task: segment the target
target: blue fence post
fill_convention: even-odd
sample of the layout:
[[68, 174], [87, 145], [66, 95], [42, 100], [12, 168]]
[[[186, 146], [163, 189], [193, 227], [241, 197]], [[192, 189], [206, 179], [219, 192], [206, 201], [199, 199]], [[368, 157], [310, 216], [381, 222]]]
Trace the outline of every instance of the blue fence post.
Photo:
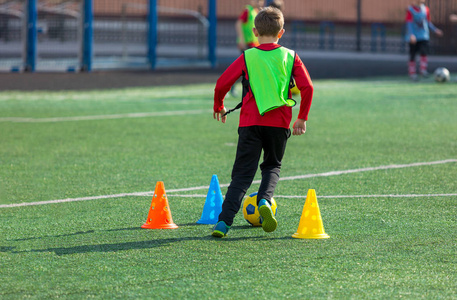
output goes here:
[[377, 40], [379, 34], [381, 46], [381, 51], [385, 52], [386, 48], [386, 32], [385, 25], [381, 23], [373, 23], [371, 26], [371, 51], [376, 53], [377, 49]]
[[83, 34], [82, 45], [81, 68], [82, 71], [90, 72], [92, 70], [93, 54], [93, 0], [84, 0], [83, 7]]
[[157, 56], [157, 44], [158, 22], [157, 0], [149, 0], [148, 26], [148, 37], [147, 35], [148, 49], [147, 56], [150, 68], [152, 70], [156, 69]]
[[328, 30], [329, 40], [329, 46], [332, 51], [334, 48], [334, 41], [335, 27], [333, 22], [328, 21], [324, 21], [320, 23], [320, 49], [324, 49], [325, 47], [325, 37]]
[[406, 33], [406, 25], [403, 25], [401, 31], [400, 47], [400, 51], [401, 53], [405, 53], [406, 51], [406, 45], [408, 42], [407, 43], [405, 39]]
[[217, 57], [216, 53], [217, 43], [217, 1], [215, 0], [209, 0], [208, 3], [209, 7], [208, 8], [208, 17], [209, 21], [208, 36], [208, 59], [210, 62], [212, 68], [215, 68], [217, 64]]
[[27, 0], [27, 6], [26, 10], [27, 14], [27, 28], [26, 32], [25, 67], [25, 71], [34, 72], [36, 67], [37, 51], [37, 0]]
[[357, 20], [356, 39], [356, 49], [357, 51], [361, 51], [362, 49], [362, 7], [362, 0], [357, 0]]

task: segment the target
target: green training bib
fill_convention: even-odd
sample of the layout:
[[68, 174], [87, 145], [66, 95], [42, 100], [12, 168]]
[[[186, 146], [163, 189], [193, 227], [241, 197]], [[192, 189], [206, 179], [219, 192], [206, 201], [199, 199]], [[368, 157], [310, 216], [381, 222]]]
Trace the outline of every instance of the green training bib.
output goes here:
[[244, 42], [248, 44], [249, 43], [257, 43], [257, 39], [254, 34], [253, 31], [253, 27], [254, 29], [255, 25], [254, 21], [257, 14], [257, 13], [253, 7], [247, 4], [246, 8], [248, 11], [247, 22], [242, 24], [241, 28], [243, 33], [244, 38]]
[[272, 50], [262, 50], [257, 48], [253, 48], [245, 51], [244, 54], [251, 90], [254, 96], [260, 115], [263, 115], [269, 111], [282, 106], [287, 106], [292, 107], [296, 104], [295, 100], [288, 98], [289, 92], [289, 84], [291, 79], [295, 56], [294, 51], [281, 46]]

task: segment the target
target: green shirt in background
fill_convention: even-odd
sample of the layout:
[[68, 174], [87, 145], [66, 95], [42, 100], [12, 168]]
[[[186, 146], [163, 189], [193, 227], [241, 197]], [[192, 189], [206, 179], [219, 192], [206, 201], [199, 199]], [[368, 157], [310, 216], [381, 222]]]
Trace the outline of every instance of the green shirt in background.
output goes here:
[[247, 16], [247, 21], [244, 23], [242, 23], [241, 27], [243, 34], [244, 38], [244, 42], [247, 44], [254, 43], [258, 43], [257, 37], [255, 37], [255, 36], [252, 29], [256, 26], [255, 25], [254, 21], [257, 14], [256, 10], [250, 5], [246, 5], [246, 10], [248, 11]]

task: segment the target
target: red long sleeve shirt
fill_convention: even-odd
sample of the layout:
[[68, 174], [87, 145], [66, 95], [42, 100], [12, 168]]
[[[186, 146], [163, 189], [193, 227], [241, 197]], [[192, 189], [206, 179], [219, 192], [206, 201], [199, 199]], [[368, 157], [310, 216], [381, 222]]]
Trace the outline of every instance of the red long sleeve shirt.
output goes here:
[[[267, 126], [274, 127], [289, 128], [292, 117], [292, 108], [284, 106], [274, 109], [261, 116], [258, 110], [255, 99], [250, 88], [243, 98], [243, 103], [241, 109], [239, 123], [239, 127], [256, 126]], [[230, 65], [217, 81], [215, 89], [214, 100], [214, 112], [220, 112], [224, 106], [224, 97], [229, 91], [231, 87], [239, 77], [243, 76], [249, 80], [244, 55], [244, 53]], [[296, 85], [300, 91], [301, 97], [300, 108], [298, 118], [308, 120], [308, 115], [311, 105], [313, 93], [313, 85], [307, 70], [303, 63], [296, 53], [292, 74], [295, 80]], [[266, 51], [271, 50], [281, 46], [275, 43], [262, 44], [256, 48]]]

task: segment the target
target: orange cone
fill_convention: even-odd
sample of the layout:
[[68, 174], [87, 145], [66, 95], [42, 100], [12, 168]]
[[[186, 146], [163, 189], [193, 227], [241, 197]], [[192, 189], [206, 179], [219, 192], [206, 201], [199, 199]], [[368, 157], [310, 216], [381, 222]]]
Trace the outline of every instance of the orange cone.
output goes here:
[[174, 229], [179, 227], [175, 224], [174, 225], [172, 218], [166, 194], [165, 192], [164, 183], [161, 181], [157, 182], [150, 209], [148, 215], [146, 223], [141, 226], [141, 228], [152, 229]]
[[300, 220], [297, 232], [291, 236], [294, 238], [309, 239], [325, 239], [330, 237], [324, 232], [323, 224], [319, 208], [317, 201], [316, 193], [314, 189], [309, 189]]

